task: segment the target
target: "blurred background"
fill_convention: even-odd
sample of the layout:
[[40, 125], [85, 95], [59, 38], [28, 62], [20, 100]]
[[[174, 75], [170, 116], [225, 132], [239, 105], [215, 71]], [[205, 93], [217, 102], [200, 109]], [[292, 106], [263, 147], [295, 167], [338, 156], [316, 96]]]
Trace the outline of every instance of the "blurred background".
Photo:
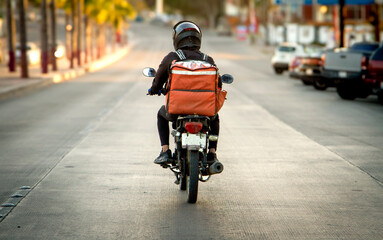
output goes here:
[[[74, 68], [95, 60], [115, 51], [119, 47], [127, 45], [129, 40], [128, 31], [131, 22], [149, 22], [153, 24], [173, 26], [179, 20], [186, 19], [194, 21], [204, 29], [215, 31], [218, 35], [235, 37], [238, 41], [245, 41], [251, 44], [261, 44], [267, 46], [276, 46], [284, 42], [294, 43], [306, 46], [315, 46], [330, 50], [339, 47], [348, 47], [357, 42], [364, 41], [379, 42], [382, 34], [381, 24], [382, 0], [208, 0], [197, 0], [191, 1], [181, 0], [21, 0], [0, 0], [0, 67], [11, 72], [16, 71], [16, 66], [20, 65], [23, 77], [28, 77], [27, 67], [41, 67], [43, 73], [47, 73], [51, 64], [51, 70], [56, 71], [60, 65], [70, 68]], [[3, 69], [0, 74], [5, 74]]]

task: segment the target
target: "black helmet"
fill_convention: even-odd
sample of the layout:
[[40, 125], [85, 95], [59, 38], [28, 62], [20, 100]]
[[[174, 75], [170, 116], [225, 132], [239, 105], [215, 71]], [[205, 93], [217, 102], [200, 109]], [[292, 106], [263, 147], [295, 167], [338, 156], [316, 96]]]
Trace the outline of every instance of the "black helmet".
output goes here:
[[173, 28], [173, 43], [175, 50], [177, 50], [183, 48], [187, 48], [199, 50], [201, 45], [201, 41], [202, 35], [200, 28], [194, 23], [190, 21], [181, 21], [176, 24]]

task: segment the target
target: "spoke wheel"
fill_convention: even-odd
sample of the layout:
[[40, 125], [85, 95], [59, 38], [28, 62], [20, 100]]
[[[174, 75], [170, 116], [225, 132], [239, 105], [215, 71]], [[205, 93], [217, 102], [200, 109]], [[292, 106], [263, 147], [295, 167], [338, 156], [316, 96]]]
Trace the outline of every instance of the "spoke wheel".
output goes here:
[[197, 151], [188, 150], [188, 157], [187, 155], [188, 161], [188, 169], [187, 167], [188, 174], [187, 181], [188, 199], [188, 203], [195, 203], [197, 200], [198, 191], [199, 173], [199, 162], [198, 164], [199, 156], [199, 152]]

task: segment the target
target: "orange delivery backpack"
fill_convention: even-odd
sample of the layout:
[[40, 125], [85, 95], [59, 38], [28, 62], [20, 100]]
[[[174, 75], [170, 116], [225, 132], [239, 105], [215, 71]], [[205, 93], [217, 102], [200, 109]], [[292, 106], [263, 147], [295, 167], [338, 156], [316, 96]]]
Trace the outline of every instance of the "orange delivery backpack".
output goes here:
[[180, 59], [180, 61], [174, 61], [170, 68], [170, 76], [166, 87], [167, 91], [166, 98], [166, 109], [170, 114], [185, 115], [192, 115], [194, 114], [206, 116], [214, 116], [220, 110], [223, 105], [227, 92], [218, 88], [218, 79], [219, 75], [217, 67], [207, 62], [207, 55], [203, 54], [203, 60], [187, 60], [182, 51], [178, 50], [176, 52]]

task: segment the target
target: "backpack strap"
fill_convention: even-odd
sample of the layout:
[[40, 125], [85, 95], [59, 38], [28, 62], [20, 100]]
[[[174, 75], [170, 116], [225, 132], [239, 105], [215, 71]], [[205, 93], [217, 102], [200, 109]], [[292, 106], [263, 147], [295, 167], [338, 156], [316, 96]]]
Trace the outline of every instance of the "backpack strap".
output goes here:
[[203, 61], [207, 61], [208, 59], [208, 54], [207, 56], [204, 52], [202, 58]]
[[178, 56], [180, 60], [185, 60], [186, 58], [184, 54], [181, 49], [178, 49], [176, 52], [176, 53]]
[[[178, 49], [175, 53], [177, 54], [180, 60], [186, 60], [186, 57], [181, 49]], [[203, 61], [207, 61], [208, 59], [208, 55], [204, 53], [202, 53], [202, 59]]]

